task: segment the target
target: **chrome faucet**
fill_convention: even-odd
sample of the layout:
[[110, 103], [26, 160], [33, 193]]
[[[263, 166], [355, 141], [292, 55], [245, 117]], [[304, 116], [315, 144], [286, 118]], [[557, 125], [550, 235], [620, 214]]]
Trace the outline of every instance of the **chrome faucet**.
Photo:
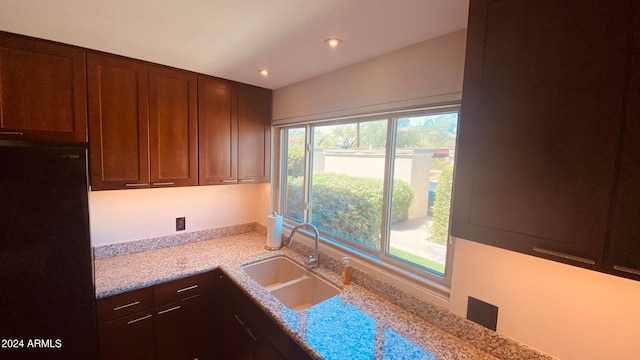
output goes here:
[[291, 247], [292, 242], [294, 233], [299, 229], [303, 227], [307, 227], [313, 230], [315, 237], [315, 247], [314, 254], [309, 256], [305, 262], [305, 266], [309, 269], [313, 269], [319, 267], [319, 258], [318, 260], [319, 252], [319, 233], [317, 228], [313, 225], [309, 223], [303, 223], [294, 227], [290, 234], [286, 243], [287, 247]]

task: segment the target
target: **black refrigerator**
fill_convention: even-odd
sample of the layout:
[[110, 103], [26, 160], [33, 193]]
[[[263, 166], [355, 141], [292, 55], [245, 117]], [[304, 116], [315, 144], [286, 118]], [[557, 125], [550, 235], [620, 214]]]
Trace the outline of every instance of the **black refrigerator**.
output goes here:
[[0, 141], [0, 359], [97, 359], [97, 327], [96, 323], [93, 261], [89, 230], [87, 167], [87, 147], [69, 147], [49, 146], [20, 142]]

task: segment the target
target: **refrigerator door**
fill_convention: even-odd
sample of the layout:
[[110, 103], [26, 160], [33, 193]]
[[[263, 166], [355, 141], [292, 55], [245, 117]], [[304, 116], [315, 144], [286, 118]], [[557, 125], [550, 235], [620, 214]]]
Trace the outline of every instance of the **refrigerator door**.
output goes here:
[[35, 146], [27, 144], [0, 142], [0, 342], [0, 359], [97, 359], [97, 333], [93, 276], [93, 261], [89, 234], [87, 168], [86, 149]]

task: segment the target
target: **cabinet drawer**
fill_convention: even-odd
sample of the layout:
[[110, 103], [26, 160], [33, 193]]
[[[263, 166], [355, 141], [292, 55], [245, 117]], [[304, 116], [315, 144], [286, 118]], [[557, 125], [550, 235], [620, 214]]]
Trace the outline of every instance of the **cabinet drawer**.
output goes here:
[[149, 310], [153, 308], [153, 287], [149, 287], [116, 295], [97, 300], [98, 319], [99, 323], [146, 310]]
[[132, 314], [123, 318], [101, 323], [99, 326], [99, 336], [100, 360], [141, 359], [147, 359], [151, 360], [155, 359], [154, 322], [153, 312], [149, 310]]
[[155, 302], [155, 306], [160, 306], [196, 295], [212, 289], [214, 282], [214, 277], [213, 272], [208, 272], [206, 273], [200, 274], [173, 281], [155, 286], [154, 290]]

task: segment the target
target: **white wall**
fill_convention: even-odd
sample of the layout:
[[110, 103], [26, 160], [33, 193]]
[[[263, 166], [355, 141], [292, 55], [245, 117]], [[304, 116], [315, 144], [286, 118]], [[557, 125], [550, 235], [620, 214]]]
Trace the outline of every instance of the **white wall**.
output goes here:
[[90, 225], [92, 246], [98, 246], [160, 236], [175, 234], [175, 217], [186, 217], [186, 232], [215, 228], [246, 223], [257, 222], [265, 225], [270, 208], [270, 184], [243, 184], [241, 185], [205, 186], [89, 192]]
[[[640, 321], [640, 283], [479, 244], [459, 239], [456, 244], [450, 302], [438, 303], [465, 317], [467, 297], [472, 296], [499, 306], [498, 332], [561, 359], [637, 359], [640, 352], [640, 343], [637, 339]], [[438, 100], [461, 92], [464, 56], [465, 34], [461, 31], [433, 40], [274, 91], [274, 119], [284, 122], [299, 120], [310, 120], [329, 116], [353, 114], [425, 100]]]
[[462, 30], [432, 40], [421, 43], [304, 81], [274, 91], [273, 110], [273, 117], [275, 125], [295, 121], [303, 121], [357, 114], [410, 106], [460, 100], [464, 60], [466, 31]]
[[555, 262], [504, 250], [465, 240], [459, 239], [456, 244], [450, 304], [452, 311], [462, 315], [466, 314], [467, 296], [474, 296], [499, 307], [497, 331], [526, 344], [562, 359], [638, 359], [640, 355], [640, 342], [638, 338], [640, 327], [640, 282], [616, 277]]

